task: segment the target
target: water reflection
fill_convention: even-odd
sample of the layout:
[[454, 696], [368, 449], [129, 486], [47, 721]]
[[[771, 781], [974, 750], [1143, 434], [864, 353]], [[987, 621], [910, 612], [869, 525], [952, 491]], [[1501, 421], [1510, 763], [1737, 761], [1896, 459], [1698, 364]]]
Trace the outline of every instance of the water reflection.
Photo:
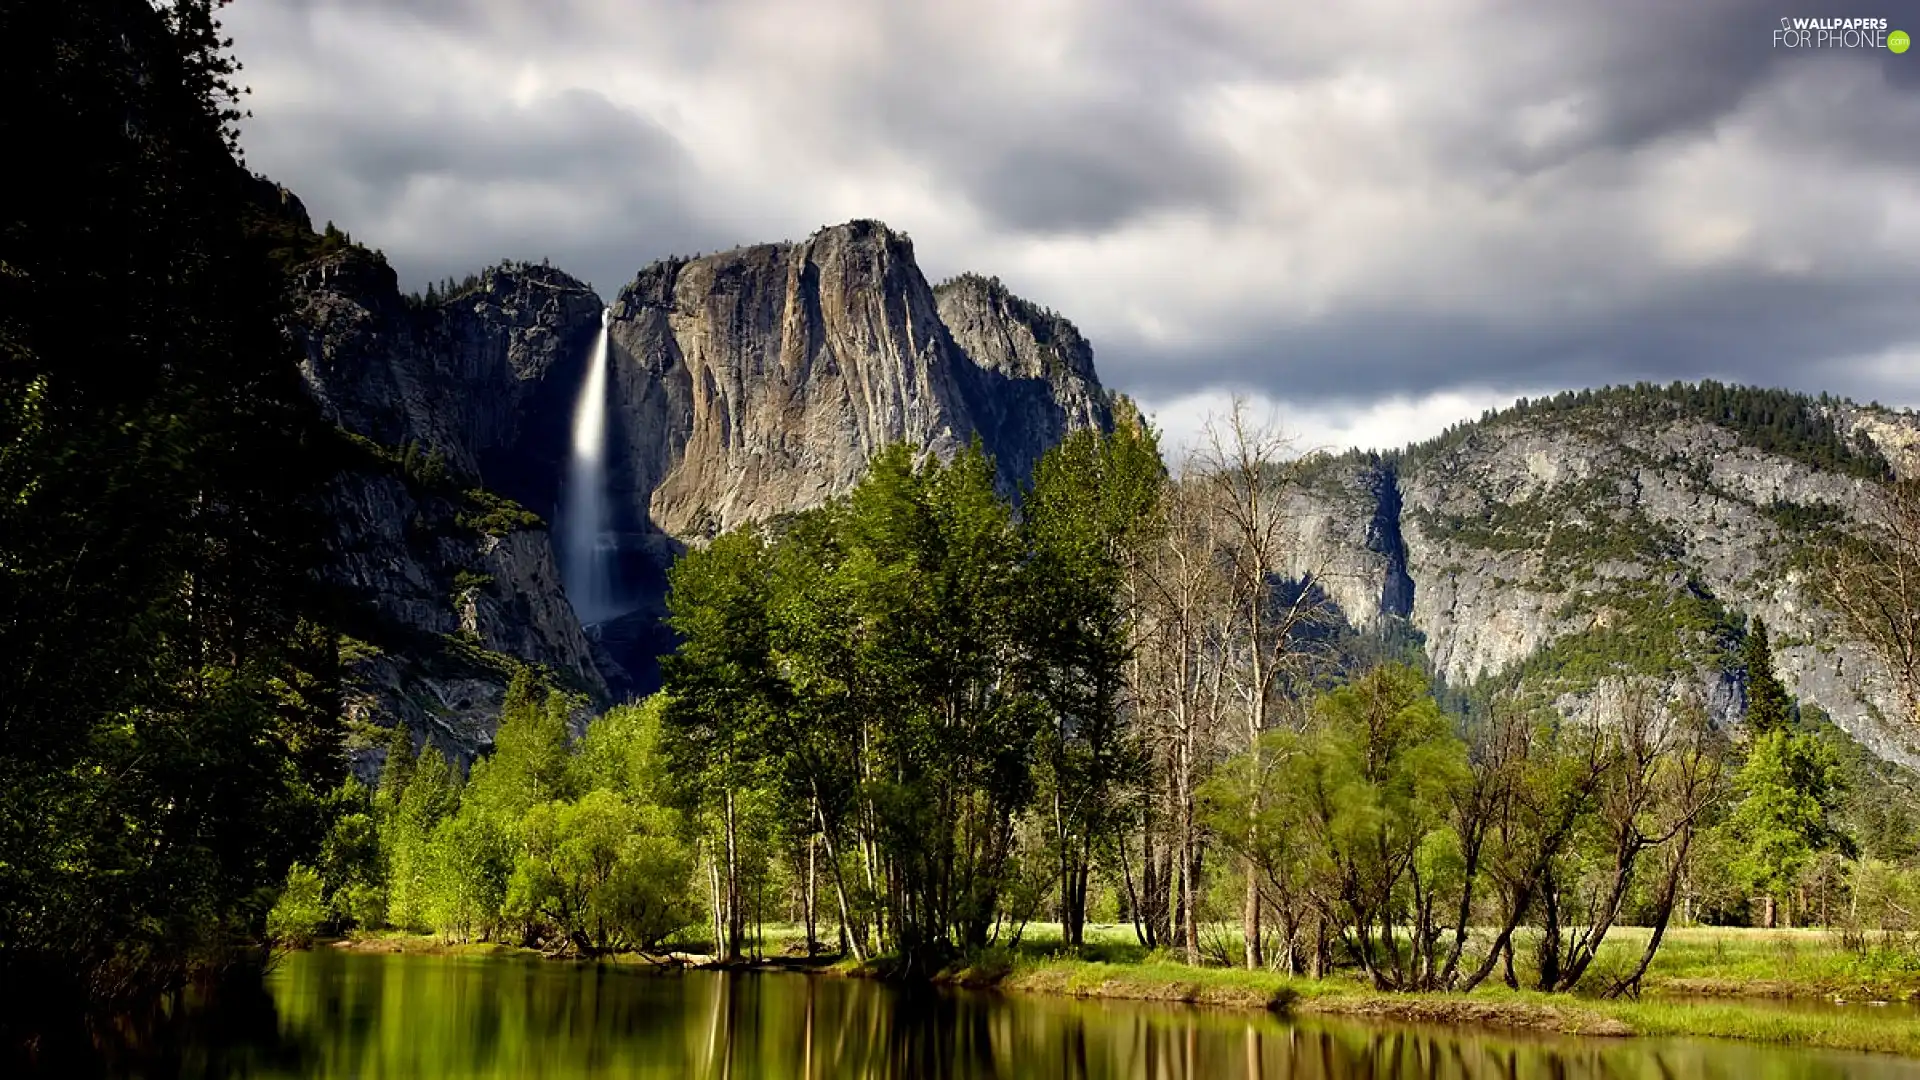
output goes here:
[[1745, 1080], [1920, 1076], [1920, 1068], [1901, 1059], [1769, 1049], [1725, 1043], [1640, 1040], [1529, 1040], [1447, 1030], [1286, 1023], [1268, 1016], [1115, 1003], [909, 991], [866, 982], [787, 975], [655, 974], [612, 968], [487, 958], [365, 956], [324, 951], [294, 956], [268, 980], [274, 1008], [216, 1009], [171, 1049], [169, 1066], [147, 1075], [243, 1077], [595, 1077], [804, 1078], [810, 1080], [925, 1078], [1043, 1078], [1049, 1080], [1234, 1080], [1259, 1077], [1298, 1080], [1485, 1080], [1489, 1078], [1737, 1078]]

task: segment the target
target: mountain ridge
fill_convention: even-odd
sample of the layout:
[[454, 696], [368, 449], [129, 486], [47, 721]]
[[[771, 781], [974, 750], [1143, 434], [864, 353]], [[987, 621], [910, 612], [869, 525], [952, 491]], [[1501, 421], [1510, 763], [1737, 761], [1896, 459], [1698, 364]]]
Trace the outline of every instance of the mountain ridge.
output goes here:
[[[1778, 661], [1789, 688], [1883, 758], [1920, 766], [1920, 749], [1890, 716], [1883, 674], [1815, 596], [1805, 554], [1822, 533], [1862, 513], [1878, 479], [1920, 472], [1920, 416], [1836, 398], [1706, 383], [1594, 388], [1516, 403], [1394, 451], [1311, 455], [1299, 464], [1286, 509], [1299, 535], [1285, 574], [1316, 579], [1351, 626], [1367, 631], [1395, 619], [1416, 634], [1433, 669], [1453, 687], [1523, 686], [1568, 697], [1599, 665], [1651, 666], [1681, 658], [1702, 675], [1719, 718], [1737, 723], [1745, 690], [1725, 655], [1756, 614], [1776, 628]], [[817, 505], [851, 489], [874, 451], [899, 440], [942, 456], [977, 438], [997, 458], [1003, 487], [1013, 492], [1044, 450], [1073, 429], [1110, 426], [1132, 404], [1099, 384], [1092, 346], [1070, 321], [975, 273], [929, 284], [905, 234], [867, 218], [816, 230], [805, 239], [653, 261], [619, 290], [609, 309], [613, 524], [629, 614], [586, 632], [559, 596], [547, 531], [525, 528], [424, 568], [410, 565], [391, 529], [382, 549], [394, 591], [411, 596], [402, 623], [465, 636], [497, 655], [545, 665], [600, 700], [651, 688], [651, 660], [673, 644], [664, 627], [665, 570], [682, 550], [729, 528]], [[351, 248], [324, 255], [301, 277], [310, 386], [339, 424], [384, 444], [440, 453], [452, 469], [554, 520], [562, 492], [568, 418], [602, 302], [589, 286], [551, 267], [504, 263], [435, 298], [401, 297], [384, 260]], [[468, 678], [458, 689], [382, 670], [372, 701], [417, 727], [436, 725], [464, 753], [481, 748], [498, 678]], [[407, 512], [390, 490], [379, 505], [364, 500], [342, 511], [350, 521]], [[444, 619], [420, 596], [447, 589]], [[381, 592], [380, 575], [361, 568], [358, 588]]]
[[[1731, 724], [1744, 712], [1744, 683], [1731, 654], [1755, 615], [1776, 629], [1775, 662], [1790, 690], [1882, 757], [1914, 767], [1920, 757], [1883, 669], [1818, 596], [1817, 552], [1829, 533], [1868, 512], [1884, 492], [1878, 478], [1911, 477], [1920, 416], [1787, 392], [1697, 384], [1689, 390], [1795, 405], [1803, 419], [1839, 437], [1792, 441], [1755, 433], [1744, 419], [1715, 421], [1659, 403], [1674, 387], [1635, 387], [1567, 394], [1559, 407], [1504, 410], [1402, 453], [1328, 455], [1303, 466], [1302, 520], [1319, 526], [1303, 533], [1301, 566], [1331, 567], [1326, 589], [1354, 623], [1376, 623], [1397, 574], [1413, 584], [1404, 622], [1421, 635], [1433, 670], [1456, 688], [1519, 689], [1575, 697], [1603, 674], [1622, 669], [1656, 675], [1691, 666], [1707, 685], [1715, 715]], [[1367, 497], [1389, 479], [1403, 505], [1398, 523], [1403, 559], [1367, 553], [1362, 534], [1379, 519], [1380, 499]], [[1847, 457], [1822, 465], [1820, 448], [1851, 444]], [[1635, 396], [1632, 424], [1618, 407]]]

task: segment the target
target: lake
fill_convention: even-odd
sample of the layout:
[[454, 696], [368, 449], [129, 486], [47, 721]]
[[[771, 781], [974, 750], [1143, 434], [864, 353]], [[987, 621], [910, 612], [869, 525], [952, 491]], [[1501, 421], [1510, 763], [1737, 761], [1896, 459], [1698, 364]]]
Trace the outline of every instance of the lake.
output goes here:
[[264, 993], [231, 995], [197, 1011], [168, 1050], [168, 1066], [145, 1074], [191, 1077], [452, 1078], [784, 1078], [1118, 1080], [1236, 1080], [1261, 1076], [1307, 1080], [1679, 1078], [1746, 1080], [1920, 1077], [1920, 1063], [1897, 1058], [1794, 1050], [1700, 1040], [1534, 1038], [1460, 1030], [1284, 1020], [1263, 1014], [1129, 1003], [905, 989], [864, 981], [776, 973], [658, 972], [500, 957], [372, 955], [322, 950], [289, 956], [268, 976]]

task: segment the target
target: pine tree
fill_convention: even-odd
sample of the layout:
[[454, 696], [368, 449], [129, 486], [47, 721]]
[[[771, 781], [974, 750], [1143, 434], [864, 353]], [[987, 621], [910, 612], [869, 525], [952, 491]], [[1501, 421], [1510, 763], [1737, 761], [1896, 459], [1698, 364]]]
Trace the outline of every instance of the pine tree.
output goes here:
[[1764, 620], [1756, 616], [1747, 635], [1742, 652], [1747, 694], [1746, 722], [1750, 733], [1755, 737], [1786, 729], [1793, 719], [1794, 709], [1792, 700], [1775, 674], [1769, 638]]

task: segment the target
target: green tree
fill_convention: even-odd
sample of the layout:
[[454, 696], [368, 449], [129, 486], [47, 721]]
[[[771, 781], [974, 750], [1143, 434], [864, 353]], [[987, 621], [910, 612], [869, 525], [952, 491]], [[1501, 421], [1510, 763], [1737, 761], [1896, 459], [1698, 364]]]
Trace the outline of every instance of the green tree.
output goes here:
[[348, 780], [333, 794], [326, 809], [332, 823], [322, 842], [314, 866], [323, 884], [329, 926], [337, 930], [377, 927], [385, 921], [387, 902], [385, 883], [386, 869], [379, 839], [379, 826], [370, 792], [356, 781]]
[[620, 948], [650, 949], [689, 923], [692, 915], [685, 886], [692, 870], [691, 857], [675, 836], [673, 817], [659, 808], [634, 808], [610, 791], [595, 789], [574, 802], [554, 801], [534, 807], [521, 823], [519, 857], [508, 886], [507, 908], [548, 924], [579, 953], [592, 954]]
[[542, 802], [571, 797], [575, 792], [570, 762], [570, 738], [567, 722], [575, 702], [549, 686], [525, 666], [516, 667], [505, 696], [491, 754], [486, 758], [488, 808], [511, 816]]
[[1765, 622], [1757, 616], [1753, 619], [1742, 648], [1742, 665], [1745, 675], [1747, 700], [1746, 721], [1749, 731], [1756, 736], [1784, 730], [1792, 724], [1794, 711], [1792, 700], [1775, 674], [1770, 643]]
[[1469, 780], [1465, 747], [1431, 697], [1425, 676], [1403, 665], [1386, 664], [1319, 698], [1305, 734], [1280, 729], [1263, 735], [1260, 752], [1243, 754], [1201, 790], [1209, 824], [1259, 872], [1255, 884], [1287, 891], [1305, 890], [1336, 919], [1337, 932], [1370, 981], [1381, 989], [1433, 989], [1438, 983], [1437, 947], [1451, 904], [1465, 886], [1465, 870], [1450, 810]]
[[1109, 435], [1091, 429], [1074, 433], [1040, 459], [1024, 507], [1024, 532], [1030, 556], [1026, 613], [1042, 676], [1042, 697], [1050, 714], [1039, 747], [1058, 870], [1059, 917], [1068, 946], [1082, 945], [1089, 882], [1096, 846], [1111, 840], [1126, 813], [1127, 781], [1138, 771], [1137, 744], [1127, 732], [1122, 705], [1134, 614], [1125, 591], [1128, 570], [1143, 557], [1167, 477], [1151, 431], [1124, 424]]
[[299, 948], [309, 945], [327, 923], [329, 912], [323, 894], [323, 882], [319, 873], [313, 868], [296, 862], [289, 869], [288, 876], [268, 917], [266, 930], [269, 940], [284, 947]]
[[668, 774], [669, 764], [662, 741], [666, 698], [656, 693], [636, 704], [615, 706], [593, 722], [576, 745], [571, 761], [573, 789], [580, 791], [607, 789], [632, 802], [666, 804], [675, 794]]
[[784, 705], [784, 689], [772, 666], [769, 634], [767, 549], [757, 532], [733, 531], [718, 537], [704, 549], [682, 559], [671, 569], [669, 600], [673, 625], [684, 642], [662, 665], [668, 699], [669, 753], [688, 793], [715, 824], [707, 858], [716, 871], [710, 904], [716, 921], [716, 949], [729, 961], [742, 956], [746, 921], [742, 828], [743, 794], [754, 785], [772, 745], [769, 725]]
[[388, 921], [399, 928], [428, 929], [434, 868], [432, 842], [436, 828], [459, 807], [460, 794], [454, 774], [438, 750], [429, 747], [420, 757], [409, 781], [402, 793], [381, 843], [388, 853], [389, 875]]
[[1732, 868], [1735, 878], [1763, 900], [1762, 925], [1775, 925], [1778, 898], [1789, 895], [1792, 883], [1817, 853], [1842, 842], [1829, 820], [1841, 794], [1838, 760], [1830, 748], [1815, 737], [1778, 730], [1757, 736], [1735, 782], [1741, 797], [1724, 827], [1734, 850]]
[[421, 885], [424, 896], [420, 906], [423, 920], [439, 933], [464, 942], [490, 936], [501, 923], [515, 853], [512, 836], [494, 817], [469, 801], [463, 801], [457, 810], [441, 819], [433, 828], [423, 851], [426, 868]]

